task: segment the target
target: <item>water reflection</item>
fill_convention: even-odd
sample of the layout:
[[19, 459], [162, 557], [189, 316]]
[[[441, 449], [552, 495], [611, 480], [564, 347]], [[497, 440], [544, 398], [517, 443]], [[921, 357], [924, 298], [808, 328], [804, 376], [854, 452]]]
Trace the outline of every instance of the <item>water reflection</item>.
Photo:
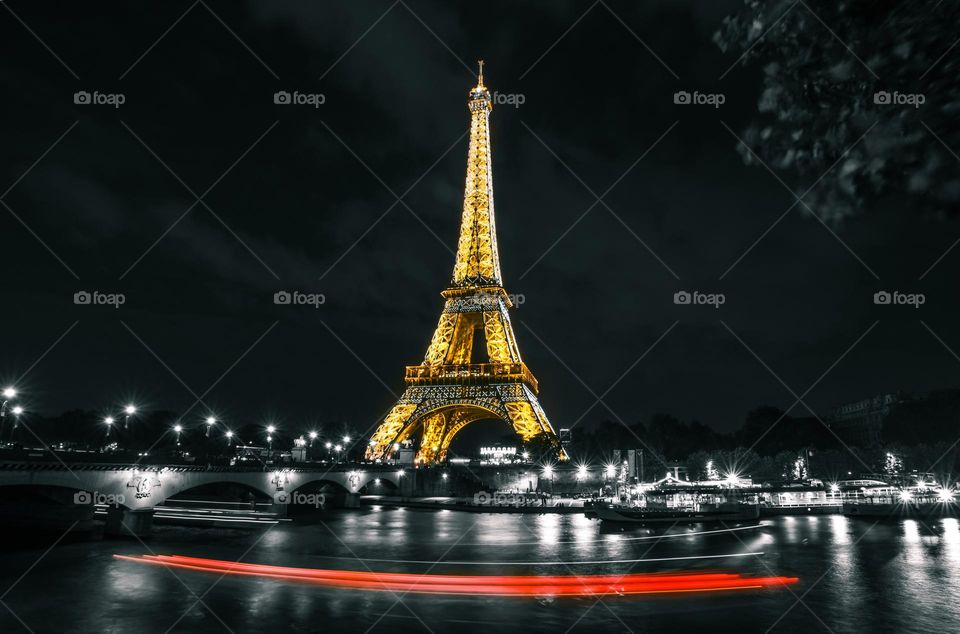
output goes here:
[[[202, 605], [192, 608], [197, 595], [234, 631], [289, 629], [367, 629], [385, 613], [374, 630], [395, 631], [420, 626], [407, 607], [435, 630], [484, 631], [523, 624], [528, 631], [565, 631], [577, 622], [577, 629], [622, 629], [621, 619], [636, 631], [679, 631], [685, 629], [765, 630], [786, 612], [776, 629], [786, 631], [823, 630], [818, 618], [835, 631], [960, 631], [960, 608], [954, 599], [960, 591], [960, 523], [955, 519], [874, 522], [837, 516], [780, 518], [764, 521], [762, 527], [735, 532], [717, 532], [718, 526], [608, 527], [579, 515], [507, 515], [373, 508], [359, 511], [339, 511], [280, 524], [265, 532], [159, 527], [146, 548], [136, 541], [63, 542], [39, 562], [3, 600], [35, 631], [164, 631], [186, 612], [174, 631], [219, 631], [225, 629]], [[398, 606], [392, 594], [323, 588], [294, 582], [236, 577], [217, 581], [217, 575], [179, 570], [175, 578], [169, 570], [115, 561], [113, 553], [146, 554], [151, 552], [302, 567], [463, 574], [571, 574], [581, 574], [677, 571], [725, 571], [758, 575], [800, 576], [796, 591], [806, 605], [787, 610], [796, 600], [788, 591], [765, 590], [739, 594], [675, 597], [650, 596], [614, 597], [603, 600], [610, 608], [589, 611], [592, 599], [529, 600], [473, 597], [409, 596]], [[40, 546], [6, 552], [0, 582], [8, 588], [47, 548]], [[0, 615], [0, 631], [16, 631], [21, 626], [8, 614]], [[604, 565], [579, 565], [577, 561], [658, 560]], [[752, 551], [765, 552], [763, 557], [719, 557]], [[396, 564], [372, 560], [419, 560], [427, 564]], [[474, 567], [452, 562], [497, 562]]]

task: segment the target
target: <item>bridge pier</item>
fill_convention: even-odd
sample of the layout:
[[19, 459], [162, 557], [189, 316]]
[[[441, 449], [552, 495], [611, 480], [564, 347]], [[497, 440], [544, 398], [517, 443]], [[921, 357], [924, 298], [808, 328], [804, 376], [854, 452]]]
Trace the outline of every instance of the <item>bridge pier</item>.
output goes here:
[[131, 536], [142, 537], [148, 536], [152, 533], [154, 509], [146, 509], [130, 510], [115, 506], [108, 507], [106, 524], [104, 530], [104, 535], [127, 537]]

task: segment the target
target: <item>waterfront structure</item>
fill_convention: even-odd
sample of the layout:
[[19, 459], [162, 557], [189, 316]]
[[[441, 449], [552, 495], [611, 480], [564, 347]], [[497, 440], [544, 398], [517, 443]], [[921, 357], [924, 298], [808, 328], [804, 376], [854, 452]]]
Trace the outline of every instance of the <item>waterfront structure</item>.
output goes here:
[[832, 409], [829, 413], [827, 419], [828, 426], [843, 440], [849, 444], [861, 446], [876, 446], [881, 444], [883, 423], [889, 417], [895, 406], [903, 401], [902, 395], [891, 393], [841, 405]]
[[539, 384], [521, 358], [508, 312], [513, 304], [502, 283], [495, 224], [489, 119], [492, 109], [491, 95], [484, 83], [482, 61], [477, 85], [469, 92], [468, 106], [471, 116], [469, 147], [461, 226], [451, 284], [441, 293], [446, 302], [422, 364], [406, 367], [404, 393], [371, 438], [365, 455], [368, 460], [387, 460], [395, 445], [421, 433], [416, 459], [417, 464], [443, 462], [454, 437], [468, 424], [483, 419], [498, 419], [508, 422], [523, 442], [543, 434], [562, 453], [557, 437], [538, 400]]

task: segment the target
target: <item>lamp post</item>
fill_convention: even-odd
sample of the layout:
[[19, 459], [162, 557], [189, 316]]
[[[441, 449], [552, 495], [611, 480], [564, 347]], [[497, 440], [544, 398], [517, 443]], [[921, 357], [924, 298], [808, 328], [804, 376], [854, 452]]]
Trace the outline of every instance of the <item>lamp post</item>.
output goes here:
[[269, 450], [272, 451], [272, 447], [273, 435], [276, 431], [276, 427], [271, 424], [266, 427], [268, 447]]
[[2, 392], [3, 400], [0, 404], [0, 418], [5, 417], [8, 404], [9, 401], [15, 398], [17, 394], [17, 390], [11, 386], [7, 386]]
[[549, 480], [550, 484], [550, 492], [552, 497], [553, 489], [553, 477], [554, 471], [552, 465], [545, 465], [543, 468], [543, 476]]
[[179, 423], [174, 425], [173, 430], [176, 435], [176, 443], [179, 448], [181, 441], [181, 434], [184, 428]]
[[11, 442], [14, 442], [16, 433], [19, 423], [20, 416], [24, 411], [23, 407], [17, 405], [10, 409], [14, 417], [14, 422], [12, 427], [10, 436]]
[[111, 433], [112, 427], [115, 421], [115, 420], [112, 416], [108, 416], [104, 418], [103, 422], [106, 426], [106, 437], [109, 438]]
[[125, 418], [124, 423], [124, 430], [128, 429], [131, 416], [135, 415], [137, 411], [136, 405], [129, 404], [124, 407]]
[[318, 432], [314, 431], [310, 431], [308, 435], [310, 440], [310, 447], [312, 448], [314, 443], [318, 437]]
[[232, 439], [234, 435], [234, 432], [228, 429], [225, 433], [225, 437], [227, 441], [227, 448], [229, 449], [232, 445]]

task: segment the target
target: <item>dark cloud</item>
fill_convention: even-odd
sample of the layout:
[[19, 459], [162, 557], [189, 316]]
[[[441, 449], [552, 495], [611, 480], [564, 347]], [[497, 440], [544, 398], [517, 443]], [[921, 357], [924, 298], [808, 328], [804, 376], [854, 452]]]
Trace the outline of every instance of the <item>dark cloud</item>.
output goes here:
[[[953, 331], [955, 257], [948, 256], [922, 282], [917, 279], [951, 243], [956, 225], [908, 220], [896, 213], [897, 201], [831, 232], [795, 208], [722, 277], [794, 200], [766, 169], [742, 165], [732, 134], [754, 115], [761, 85], [758, 68], [736, 69], [719, 81], [736, 57], [722, 54], [710, 40], [722, 17], [741, 3], [666, 2], [597, 6], [558, 41], [592, 3], [420, 3], [398, 4], [358, 42], [390, 3], [209, 3], [237, 37], [199, 5], [148, 51], [190, 4], [166, 5], [160, 10], [70, 8], [55, 17], [25, 2], [10, 5], [82, 79], [78, 81], [17, 22], [7, 18], [0, 33], [12, 51], [0, 68], [10, 87], [2, 173], [10, 185], [75, 121], [80, 122], [4, 200], [81, 277], [78, 283], [11, 214], [0, 213], [5, 285], [3, 372], [18, 377], [75, 319], [81, 322], [28, 375], [27, 388], [44, 411], [103, 406], [133, 394], [158, 407], [182, 410], [195, 399], [120, 323], [121, 318], [198, 394], [217, 380], [276, 319], [280, 323], [212, 390], [208, 403], [239, 419], [280, 411], [289, 419], [346, 417], [361, 427], [373, 423], [402, 388], [402, 366], [421, 360], [442, 303], [439, 293], [449, 278], [458, 226], [466, 140], [433, 165], [467, 129], [466, 93], [473, 80], [464, 64], [485, 57], [491, 89], [526, 97], [522, 107], [496, 106], [493, 125], [497, 221], [507, 290], [526, 296], [514, 319], [523, 355], [541, 381], [543, 403], [558, 427], [576, 420], [615, 381], [604, 401], [628, 423], [662, 410], [729, 430], [756, 404], [790, 405], [794, 399], [777, 377], [799, 394], [818, 379], [876, 319], [881, 322], [808, 396], [814, 409], [892, 389], [923, 390], [955, 383], [960, 365], [918, 321], [922, 319], [956, 350], [960, 339]], [[121, 276], [195, 201], [189, 191], [124, 127], [122, 120], [198, 195], [209, 187], [276, 121], [280, 121], [204, 198], [223, 223], [198, 204], [121, 280]], [[922, 290], [930, 298], [923, 310], [884, 310], [870, 301], [878, 289]], [[130, 298], [121, 310], [73, 306], [71, 294], [82, 288], [121, 291]], [[271, 294], [282, 288], [324, 293], [328, 301], [320, 310], [274, 307]], [[80, 89], [125, 93], [128, 102], [118, 109], [73, 105], [72, 94]], [[722, 309], [674, 306], [672, 296], [679, 289], [726, 293]], [[721, 109], [676, 106], [671, 96], [680, 89], [725, 93]], [[276, 90], [324, 93], [327, 102], [318, 108], [273, 105]], [[679, 122], [603, 199], [567, 233], [576, 220], [675, 122]], [[734, 330], [776, 374], [776, 378], [729, 332]], [[583, 424], [613, 416], [599, 404]], [[675, 320], [674, 330], [623, 376]]]

